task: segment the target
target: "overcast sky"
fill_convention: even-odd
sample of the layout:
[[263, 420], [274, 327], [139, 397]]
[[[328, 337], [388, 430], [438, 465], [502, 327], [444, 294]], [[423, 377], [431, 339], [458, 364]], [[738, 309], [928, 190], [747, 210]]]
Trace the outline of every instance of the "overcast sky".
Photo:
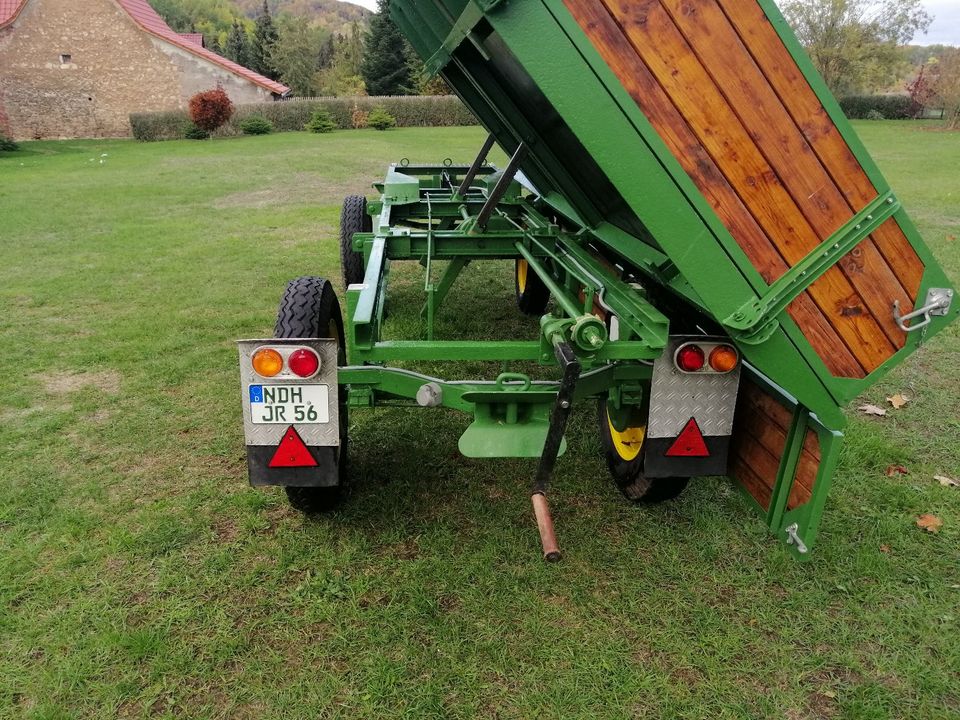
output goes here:
[[[915, 38], [916, 44], [941, 44], [960, 45], [960, 0], [924, 0], [924, 4], [935, 19], [928, 33]], [[376, 0], [346, 0], [373, 10], [376, 8]]]

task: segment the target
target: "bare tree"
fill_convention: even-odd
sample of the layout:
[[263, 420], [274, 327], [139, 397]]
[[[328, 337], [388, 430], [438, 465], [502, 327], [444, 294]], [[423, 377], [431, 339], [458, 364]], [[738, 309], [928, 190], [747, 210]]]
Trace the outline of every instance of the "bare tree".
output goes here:
[[919, 32], [926, 32], [933, 18], [923, 9], [922, 0], [786, 0], [783, 4], [784, 13], [830, 88], [837, 96], [885, 88], [900, 78], [909, 65], [899, 47], [909, 42]]

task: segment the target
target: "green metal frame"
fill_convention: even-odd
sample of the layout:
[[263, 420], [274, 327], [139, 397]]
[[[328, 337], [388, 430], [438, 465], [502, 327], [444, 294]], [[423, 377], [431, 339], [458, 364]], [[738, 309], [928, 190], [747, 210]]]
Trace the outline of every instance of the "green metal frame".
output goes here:
[[[635, 289], [621, 282], [613, 271], [582, 246], [582, 238], [564, 231], [539, 212], [517, 183], [511, 183], [484, 230], [479, 227], [476, 219], [502, 173], [489, 166], [481, 168], [471, 189], [462, 197], [457, 191], [468, 166], [392, 164], [383, 182], [376, 185], [382, 196], [367, 206], [374, 219], [374, 232], [355, 234], [352, 249], [363, 253], [365, 268], [363, 283], [347, 288], [345, 329], [348, 341], [348, 366], [340, 369], [339, 380], [354, 408], [389, 404], [415, 405], [418, 392], [427, 384], [436, 390], [437, 404], [473, 414], [474, 422], [461, 440], [462, 452], [477, 455], [540, 456], [559, 382], [534, 382], [527, 374], [508, 371], [508, 362], [530, 362], [553, 367], [557, 365], [553, 345], [561, 340], [572, 344], [585, 371], [577, 384], [577, 398], [597, 396], [650, 379], [651, 361], [661, 355], [668, 339], [669, 321]], [[436, 339], [436, 317], [460, 273], [470, 262], [486, 259], [522, 259], [549, 288], [559, 310], [542, 318], [537, 338], [491, 342]], [[424, 267], [424, 332], [422, 338], [384, 339], [382, 333], [391, 262], [415, 261]], [[448, 381], [385, 365], [385, 363], [482, 361], [503, 363], [503, 371], [492, 381]], [[593, 313], [597, 301], [620, 317], [621, 336], [610, 341], [604, 323]], [[438, 280], [434, 278], [434, 260], [450, 261]], [[514, 426], [509, 434], [502, 433], [503, 424]]]
[[[447, 165], [391, 166], [384, 182], [376, 185], [383, 195], [367, 209], [377, 219], [374, 232], [354, 235], [352, 248], [363, 253], [366, 267], [363, 282], [347, 288], [345, 329], [348, 337], [348, 365], [339, 369], [339, 382], [351, 407], [418, 406], [418, 392], [430, 385], [437, 405], [472, 414], [474, 421], [460, 440], [460, 449], [466, 455], [536, 457], [541, 453], [559, 383], [533, 380], [526, 374], [507, 370], [507, 362], [526, 362], [556, 366], [553, 344], [561, 340], [571, 343], [584, 367], [573, 398], [577, 401], [608, 395], [617, 408], [647, 400], [638, 389], [651, 380], [653, 360], [661, 355], [668, 341], [669, 321], [636, 287], [624, 281], [606, 259], [590, 250], [597, 236], [583, 229], [572, 233], [552, 223], [518, 187], [511, 187], [485, 230], [480, 230], [474, 220], [500, 173], [485, 166], [465, 198], [455, 192], [468, 167]], [[523, 259], [549, 289], [559, 309], [541, 319], [539, 336], [528, 340], [500, 341], [449, 341], [435, 338], [435, 320], [462, 269], [472, 261], [504, 258]], [[842, 437], [786, 391], [750, 367], [752, 377], [795, 414], [766, 521], [772, 531], [786, 541], [784, 529], [795, 522], [807, 548], [813, 544]], [[391, 261], [415, 261], [424, 267], [424, 337], [388, 340], [381, 337]], [[823, 458], [813, 498], [804, 507], [785, 510], [807, 428], [813, 428], [820, 438]], [[503, 371], [492, 380], [446, 380], [386, 364], [394, 362], [489, 361], [503, 363]], [[678, 279], [676, 269], [659, 254], [650, 254], [648, 269], [665, 285], [673, 283], [695, 301], [695, 296]], [[596, 302], [620, 318], [620, 336], [612, 341], [594, 313]], [[437, 283], [433, 278], [433, 259], [450, 261]], [[806, 558], [791, 544], [793, 555]]]
[[[835, 378], [784, 309], [790, 296], [841, 258], [841, 249], [822, 255], [838, 244], [850, 250], [861, 232], [853, 230], [832, 238], [801, 264], [806, 265], [770, 285], [761, 277], [685, 171], [560, 0], [524, 0], [495, 4], [469, 0], [436, 0], [432, 2], [397, 1], [390, 6], [395, 19], [421, 54], [430, 57], [442, 46], [446, 47], [441, 72], [509, 153], [522, 142], [537, 148], [523, 168], [555, 210], [582, 225], [622, 258], [722, 323], [729, 320], [729, 329], [744, 355], [767, 376], [793, 392], [832, 427], [843, 427], [844, 421], [840, 408], [905, 359], [927, 337], [939, 331], [960, 314], [960, 306], [933, 321], [924, 333], [909, 334], [905, 346], [864, 379]], [[613, 224], [585, 197], [581, 178], [572, 177], [561, 148], [552, 148], [536, 118], [527, 115], [490, 67], [491, 47], [511, 56], [522, 73], [549, 104], [643, 223], [648, 234], [626, 231]], [[878, 203], [891, 199], [888, 187], [771, 0], [761, 0], [761, 5], [879, 192]], [[895, 198], [875, 219], [891, 211], [926, 266], [917, 304], [922, 304], [930, 287], [952, 287]], [[450, 32], [461, 16], [470, 18], [470, 33], [458, 39]], [[857, 215], [860, 226], [873, 207]]]

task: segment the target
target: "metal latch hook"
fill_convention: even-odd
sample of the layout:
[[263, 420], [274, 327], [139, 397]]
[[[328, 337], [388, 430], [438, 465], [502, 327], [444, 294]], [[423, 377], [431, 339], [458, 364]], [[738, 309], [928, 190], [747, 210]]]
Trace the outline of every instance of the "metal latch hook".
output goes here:
[[808, 550], [807, 546], [799, 536], [799, 527], [798, 523], [794, 523], [783, 529], [787, 536], [786, 541], [787, 545], [795, 545], [797, 552], [801, 554], [806, 554]]
[[[901, 315], [899, 301], [894, 301], [893, 308], [893, 316], [899, 328], [904, 332], [912, 332], [920, 329], [930, 324], [933, 316], [943, 316], [947, 314], [952, 303], [953, 290], [942, 288], [931, 288], [927, 294], [924, 306], [907, 314]], [[907, 322], [922, 316], [922, 321], [907, 326]]]

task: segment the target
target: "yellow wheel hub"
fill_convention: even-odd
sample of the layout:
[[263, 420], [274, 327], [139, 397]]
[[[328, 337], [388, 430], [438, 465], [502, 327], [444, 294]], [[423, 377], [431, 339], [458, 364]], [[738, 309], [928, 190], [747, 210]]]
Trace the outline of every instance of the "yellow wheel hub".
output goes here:
[[644, 442], [646, 431], [646, 426], [642, 425], [626, 428], [622, 431], [618, 431], [614, 426], [609, 414], [609, 409], [607, 415], [608, 425], [611, 436], [614, 449], [618, 456], [625, 461], [631, 461], [637, 458], [640, 453]]
[[529, 268], [527, 261], [522, 259], [517, 262], [516, 270], [517, 276], [517, 286], [520, 294], [522, 295], [525, 291], [527, 283], [527, 276]]

